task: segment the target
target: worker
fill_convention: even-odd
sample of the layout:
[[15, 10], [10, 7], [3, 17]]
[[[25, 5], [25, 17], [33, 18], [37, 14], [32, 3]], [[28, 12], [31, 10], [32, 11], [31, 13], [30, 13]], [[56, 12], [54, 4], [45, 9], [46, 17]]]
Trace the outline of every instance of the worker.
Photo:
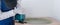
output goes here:
[[17, 0], [0, 0], [1, 5], [0, 3], [1, 7], [0, 5], [0, 25], [14, 25], [14, 18], [13, 18], [15, 15], [16, 14], [12, 11], [14, 11], [14, 6], [15, 8], [17, 4]]

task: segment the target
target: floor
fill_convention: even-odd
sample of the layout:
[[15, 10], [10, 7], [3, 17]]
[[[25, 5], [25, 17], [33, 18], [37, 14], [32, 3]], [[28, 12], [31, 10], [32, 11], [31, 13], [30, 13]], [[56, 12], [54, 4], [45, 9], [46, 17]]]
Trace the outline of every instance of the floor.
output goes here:
[[[60, 22], [59, 22], [52, 18], [46, 18], [52, 21], [52, 23], [50, 24], [42, 24], [44, 25], [60, 25]], [[32, 24], [27, 24], [29, 23], [25, 24], [15, 23], [15, 25], [34, 25]], [[41, 25], [41, 24], [37, 24], [40, 25]], [[36, 25], [36, 24], [35, 23], [35, 25]]]

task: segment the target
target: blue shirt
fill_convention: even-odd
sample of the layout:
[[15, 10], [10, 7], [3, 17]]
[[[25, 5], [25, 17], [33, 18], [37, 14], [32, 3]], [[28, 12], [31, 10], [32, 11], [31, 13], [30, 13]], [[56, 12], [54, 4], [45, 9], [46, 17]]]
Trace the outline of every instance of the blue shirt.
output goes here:
[[6, 12], [10, 10], [12, 9], [7, 8], [6, 4], [5, 6], [5, 1], [3, 0], [1, 0], [1, 10], [2, 12]]

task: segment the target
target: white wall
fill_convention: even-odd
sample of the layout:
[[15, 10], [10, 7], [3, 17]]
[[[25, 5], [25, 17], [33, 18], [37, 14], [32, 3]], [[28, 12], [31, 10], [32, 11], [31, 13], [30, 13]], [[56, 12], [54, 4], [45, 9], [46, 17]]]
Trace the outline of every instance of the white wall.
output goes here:
[[54, 10], [53, 8], [54, 12], [54, 18], [60, 21], [60, 0], [55, 0], [54, 3]]
[[25, 9], [25, 12], [27, 17], [35, 17], [33, 18], [39, 17], [37, 18], [44, 17], [52, 17], [60, 21], [60, 0], [22, 0], [22, 7], [26, 8]]
[[26, 12], [27, 17], [36, 17], [34, 18], [39, 17], [49, 17], [53, 15], [52, 13], [52, 9], [54, 5], [54, 4], [53, 0], [22, 0], [22, 6], [26, 9], [25, 14]]

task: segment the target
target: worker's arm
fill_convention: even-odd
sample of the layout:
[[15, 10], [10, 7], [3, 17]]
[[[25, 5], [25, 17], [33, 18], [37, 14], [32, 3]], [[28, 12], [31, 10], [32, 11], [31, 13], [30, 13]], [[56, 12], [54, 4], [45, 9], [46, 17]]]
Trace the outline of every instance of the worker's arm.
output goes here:
[[21, 0], [18, 0], [17, 3], [17, 5], [14, 10], [14, 13], [22, 14], [24, 9], [23, 8], [21, 2]]

